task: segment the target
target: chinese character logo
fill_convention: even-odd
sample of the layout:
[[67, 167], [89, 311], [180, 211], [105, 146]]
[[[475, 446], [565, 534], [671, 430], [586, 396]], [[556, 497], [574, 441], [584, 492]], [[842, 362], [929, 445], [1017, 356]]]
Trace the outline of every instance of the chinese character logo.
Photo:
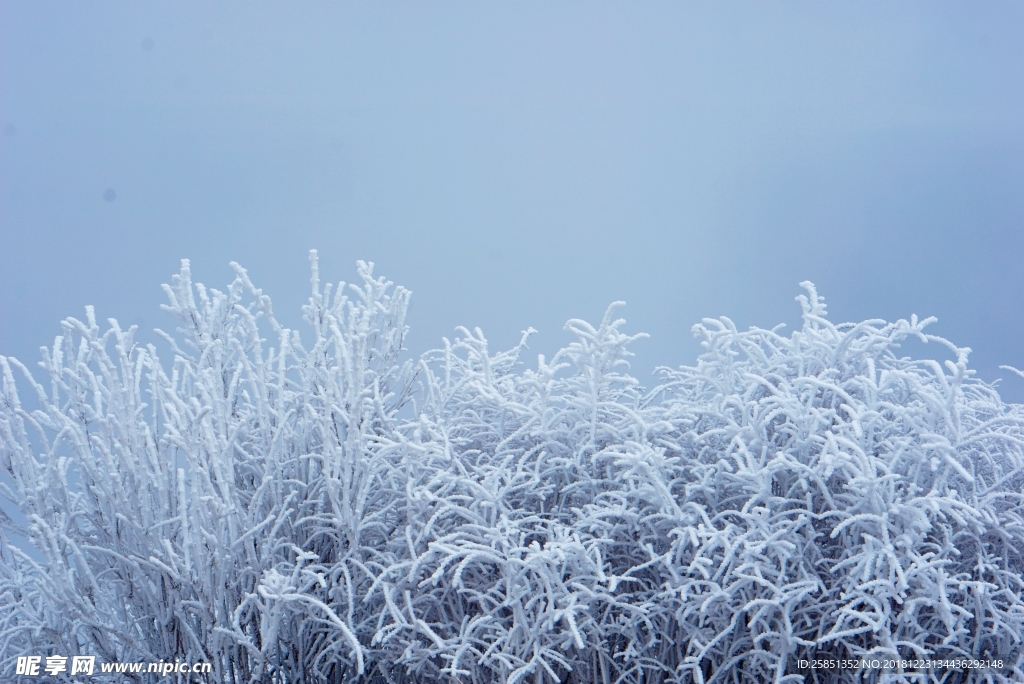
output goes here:
[[38, 676], [40, 664], [42, 659], [41, 656], [22, 656], [17, 658], [16, 669], [16, 674], [21, 675]]
[[65, 656], [59, 656], [55, 655], [46, 657], [46, 663], [45, 670], [47, 674], [54, 676], [67, 670], [66, 665], [68, 658]]
[[92, 675], [94, 670], [95, 662], [95, 656], [74, 656], [72, 659], [72, 668], [70, 674], [72, 675], [79, 674]]

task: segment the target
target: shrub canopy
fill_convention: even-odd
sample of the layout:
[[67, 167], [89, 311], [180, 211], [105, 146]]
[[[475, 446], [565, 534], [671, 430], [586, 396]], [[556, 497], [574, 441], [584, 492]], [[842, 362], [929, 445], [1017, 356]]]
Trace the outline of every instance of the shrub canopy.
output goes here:
[[[0, 356], [0, 486], [26, 525], [3, 515], [0, 545], [0, 671], [11, 677], [17, 656], [28, 654], [96, 655], [100, 661], [207, 661], [217, 682], [459, 681], [464, 682], [803, 682], [798, 660], [816, 657], [1005, 658], [1006, 668], [988, 678], [1022, 677], [1024, 625], [1024, 414], [967, 370], [968, 351], [923, 331], [933, 319], [833, 325], [812, 284], [803, 282], [803, 327], [790, 335], [708, 319], [693, 328], [705, 350], [695, 366], [660, 370], [650, 392], [627, 373], [631, 341], [610, 307], [600, 325], [568, 321], [576, 341], [530, 368], [522, 359], [529, 331], [513, 350], [493, 353], [478, 328], [413, 361], [402, 354], [409, 292], [372, 275], [372, 264], [359, 263], [358, 284], [320, 287], [314, 251], [306, 343], [275, 320], [270, 301], [240, 267], [224, 293], [192, 282], [187, 260], [166, 291], [178, 334], [163, 336], [172, 351], [169, 366], [114, 321], [102, 332], [90, 306], [85, 323], [70, 317], [42, 362], [44, 385], [15, 359]], [[899, 343], [911, 336], [941, 346], [955, 361], [899, 357]], [[853, 682], [880, 676], [835, 669], [818, 681]], [[38, 552], [26, 553], [9, 535], [22, 534]]]

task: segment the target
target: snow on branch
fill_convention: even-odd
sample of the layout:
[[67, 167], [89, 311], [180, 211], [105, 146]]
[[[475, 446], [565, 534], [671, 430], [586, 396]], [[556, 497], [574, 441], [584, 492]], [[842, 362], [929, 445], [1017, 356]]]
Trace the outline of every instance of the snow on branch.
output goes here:
[[[796, 682], [805, 680], [798, 661], [816, 658], [1004, 658], [1004, 671], [968, 674], [978, 681], [1014, 681], [1024, 674], [1024, 407], [1006, 403], [967, 369], [968, 350], [923, 331], [934, 319], [833, 324], [812, 283], [802, 283], [803, 326], [789, 336], [756, 328], [741, 332], [724, 316], [693, 327], [705, 350], [695, 365], [660, 369], [652, 391], [629, 375], [630, 336], [611, 306], [599, 326], [569, 320], [570, 345], [531, 366], [522, 358], [531, 329], [510, 351], [492, 352], [482, 331], [465, 329], [416, 361], [405, 357], [407, 290], [373, 275], [373, 264], [358, 262], [356, 284], [322, 285], [315, 252], [303, 335], [277, 322], [270, 301], [239, 266], [224, 292], [194, 283], [187, 260], [165, 290], [177, 333], [160, 333], [171, 349], [168, 362], [111, 319], [102, 331], [90, 306], [84, 322], [70, 317], [43, 356], [41, 380], [15, 359], [0, 356], [0, 492], [14, 516], [0, 515], [0, 671], [12, 678], [17, 656], [48, 653], [95, 655], [102, 661], [204, 661], [213, 664], [210, 682]], [[896, 353], [910, 336], [948, 348], [956, 361], [906, 358]], [[881, 675], [836, 670], [820, 681], [852, 682]], [[29, 539], [32, 554], [10, 541], [12, 533]], [[891, 681], [923, 681], [893, 670]]]

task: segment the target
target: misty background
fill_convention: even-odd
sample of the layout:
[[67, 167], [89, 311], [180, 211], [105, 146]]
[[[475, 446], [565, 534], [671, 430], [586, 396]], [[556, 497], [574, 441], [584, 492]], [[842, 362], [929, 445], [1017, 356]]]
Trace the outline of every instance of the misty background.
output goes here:
[[997, 367], [1024, 364], [1024, 3], [466, 3], [33, 3], [3, 1], [0, 11], [0, 351], [34, 367], [40, 345], [52, 343], [61, 319], [94, 304], [99, 318], [139, 325], [142, 341], [156, 341], [151, 328], [175, 329], [160, 288], [188, 257], [195, 280], [221, 290], [234, 277], [227, 262], [238, 261], [273, 299], [279, 320], [305, 332], [299, 308], [309, 293], [308, 249], [319, 249], [322, 280], [354, 280], [356, 259], [376, 262], [376, 273], [412, 289], [409, 347], [416, 354], [440, 344], [458, 325], [481, 326], [495, 350], [513, 346], [528, 325], [538, 329], [526, 361], [569, 342], [562, 324], [575, 316], [597, 323], [610, 301], [625, 300], [626, 331], [652, 334], [635, 345], [634, 373], [649, 387], [654, 366], [693, 364], [700, 350], [689, 329], [703, 317], [727, 315], [741, 327], [799, 323], [799, 281], [815, 281], [834, 322], [937, 315], [930, 332], [972, 348], [971, 365], [987, 382], [1003, 376], [1003, 397], [1024, 402], [1024, 381]]

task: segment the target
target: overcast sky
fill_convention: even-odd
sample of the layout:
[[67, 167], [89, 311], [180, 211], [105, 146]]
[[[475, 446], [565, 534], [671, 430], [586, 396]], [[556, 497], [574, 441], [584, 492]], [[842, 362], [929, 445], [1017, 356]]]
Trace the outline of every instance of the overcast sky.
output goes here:
[[497, 348], [511, 346], [528, 325], [541, 330], [529, 352], [549, 354], [569, 340], [561, 327], [572, 316], [597, 321], [610, 301], [624, 300], [627, 329], [653, 335], [637, 345], [634, 369], [646, 384], [655, 365], [693, 364], [699, 351], [689, 329], [704, 316], [729, 315], [740, 327], [798, 323], [799, 281], [814, 280], [836, 321], [936, 315], [933, 332], [974, 349], [971, 359], [983, 380], [1004, 376], [1003, 396], [1024, 401], [1024, 381], [997, 369], [1001, 363], [1024, 367], [1024, 8], [1021, 2], [549, 3], [525, 2], [364, 3], [0, 2], [0, 353], [32, 362], [59, 331], [59, 321], [93, 303], [101, 319], [173, 329], [160, 287], [190, 257], [195, 279], [220, 289], [233, 277], [227, 263], [238, 260], [274, 299], [279, 318], [297, 327], [309, 284], [307, 251], [319, 249], [324, 279], [351, 281], [357, 258], [376, 262], [377, 272], [413, 290], [410, 345], [416, 353], [436, 345], [459, 325], [481, 326]]

